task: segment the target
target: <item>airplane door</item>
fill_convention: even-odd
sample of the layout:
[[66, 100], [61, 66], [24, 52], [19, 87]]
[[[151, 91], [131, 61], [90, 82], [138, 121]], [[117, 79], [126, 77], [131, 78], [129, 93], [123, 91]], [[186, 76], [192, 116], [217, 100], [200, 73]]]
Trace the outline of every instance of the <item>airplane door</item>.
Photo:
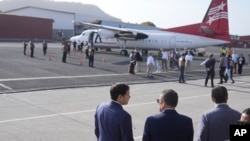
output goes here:
[[170, 37], [169, 44], [169, 48], [176, 48], [176, 37], [172, 36], [174, 37]]

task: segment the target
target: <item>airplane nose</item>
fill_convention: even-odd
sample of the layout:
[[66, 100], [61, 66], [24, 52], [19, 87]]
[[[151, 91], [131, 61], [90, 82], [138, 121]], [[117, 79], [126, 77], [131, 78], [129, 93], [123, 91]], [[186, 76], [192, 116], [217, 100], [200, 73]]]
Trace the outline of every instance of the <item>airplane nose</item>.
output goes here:
[[71, 37], [70, 40], [72, 43], [74, 41], [74, 37]]

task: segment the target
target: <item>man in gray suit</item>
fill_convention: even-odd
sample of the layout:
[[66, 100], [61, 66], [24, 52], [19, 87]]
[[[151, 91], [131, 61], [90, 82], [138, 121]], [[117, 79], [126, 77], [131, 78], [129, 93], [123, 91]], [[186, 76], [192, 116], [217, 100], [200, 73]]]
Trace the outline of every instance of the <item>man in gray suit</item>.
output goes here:
[[147, 118], [145, 123], [143, 137], [142, 141], [193, 141], [193, 137], [194, 131], [192, 121], [192, 119], [184, 115], [179, 114], [175, 109], [177, 105], [178, 101], [178, 97], [177, 93], [173, 90], [169, 89], [171, 90], [164, 90], [161, 95], [159, 100], [158, 98], [157, 101], [159, 103], [160, 107], [160, 113], [149, 117]]
[[212, 89], [212, 91], [211, 98], [212, 96], [212, 101], [216, 104], [215, 108], [205, 113], [201, 116], [198, 132], [198, 141], [222, 141], [229, 140], [230, 136], [229, 132], [230, 130], [230, 124], [236, 124], [239, 119], [240, 119], [241, 115], [241, 113], [231, 108], [227, 105], [228, 95], [227, 89], [223, 86], [218, 86]]
[[110, 91], [111, 101], [98, 105], [95, 115], [95, 134], [97, 138], [98, 141], [134, 141], [133, 137], [132, 126], [132, 122], [130, 114], [125, 111], [122, 107], [122, 105], [127, 105], [130, 98], [130, 95], [129, 86], [125, 84], [114, 84], [113, 86], [112, 84]]

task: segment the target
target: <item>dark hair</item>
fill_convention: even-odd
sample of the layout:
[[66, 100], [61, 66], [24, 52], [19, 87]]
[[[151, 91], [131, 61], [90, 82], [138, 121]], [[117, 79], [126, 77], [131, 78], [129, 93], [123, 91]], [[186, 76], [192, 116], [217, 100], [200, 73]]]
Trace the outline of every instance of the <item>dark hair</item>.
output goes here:
[[124, 96], [129, 89], [129, 86], [127, 84], [117, 83], [118, 84], [113, 84], [110, 89], [110, 93], [111, 99], [116, 101], [119, 95], [120, 95]]
[[228, 94], [226, 87], [222, 86], [218, 86], [212, 89], [212, 97], [215, 103], [226, 103], [227, 102]]
[[250, 108], [246, 108], [248, 109], [244, 109], [242, 113], [245, 113], [246, 115], [250, 115]]
[[178, 103], [178, 95], [174, 90], [170, 89], [166, 90], [163, 90], [162, 93], [163, 94], [162, 99], [166, 102], [164, 103], [168, 103], [166, 104], [170, 106], [176, 107]]

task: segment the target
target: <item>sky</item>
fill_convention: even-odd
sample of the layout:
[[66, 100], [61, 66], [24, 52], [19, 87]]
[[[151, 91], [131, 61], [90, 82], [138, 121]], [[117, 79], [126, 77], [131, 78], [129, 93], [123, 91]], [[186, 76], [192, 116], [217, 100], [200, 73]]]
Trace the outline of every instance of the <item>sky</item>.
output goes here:
[[[146, 21], [150, 21], [154, 23], [157, 27], [166, 28], [174, 27], [196, 23], [201, 22], [209, 5], [212, 0], [53, 0], [55, 1], [80, 2], [84, 4], [92, 4], [97, 6], [101, 9], [106, 13], [110, 15], [120, 19], [124, 22], [137, 23], [141, 23]], [[248, 15], [250, 12], [250, 0], [228, 0], [229, 22], [230, 34], [235, 35], [250, 35], [250, 19]]]

